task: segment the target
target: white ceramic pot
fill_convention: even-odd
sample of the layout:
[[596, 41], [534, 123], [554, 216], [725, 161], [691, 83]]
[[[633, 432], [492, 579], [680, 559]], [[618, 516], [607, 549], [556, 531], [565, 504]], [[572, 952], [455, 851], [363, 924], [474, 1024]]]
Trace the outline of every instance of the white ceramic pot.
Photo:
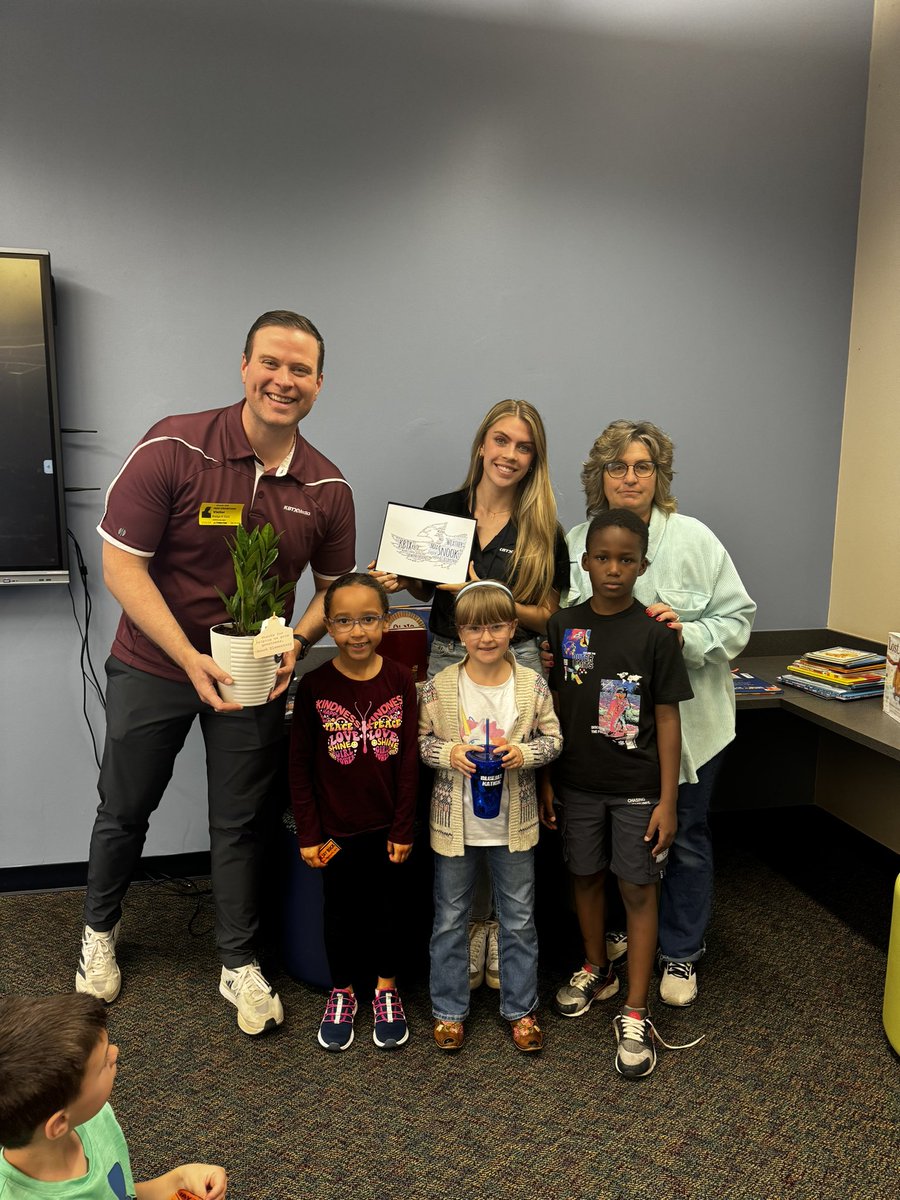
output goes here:
[[220, 694], [226, 701], [239, 703], [243, 706], [257, 706], [265, 703], [274, 685], [277, 670], [280, 659], [276, 657], [253, 658], [253, 636], [233, 636], [223, 631], [231, 627], [227, 624], [214, 626], [210, 631], [211, 655], [216, 663], [231, 675], [234, 681], [233, 685], [216, 684]]

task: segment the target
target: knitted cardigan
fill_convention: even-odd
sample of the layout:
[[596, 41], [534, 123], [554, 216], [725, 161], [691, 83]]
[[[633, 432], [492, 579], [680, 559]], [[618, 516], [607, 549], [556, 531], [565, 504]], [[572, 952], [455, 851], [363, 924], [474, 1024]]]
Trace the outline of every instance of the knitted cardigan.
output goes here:
[[[447, 856], [461, 856], [465, 853], [463, 806], [463, 774], [449, 766], [452, 745], [460, 744], [458, 685], [461, 663], [449, 666], [425, 683], [421, 693], [419, 713], [419, 745], [422, 761], [436, 770], [430, 816], [430, 841], [434, 852]], [[511, 653], [507, 655], [513, 668], [516, 705], [519, 716], [507, 742], [519, 745], [524, 756], [524, 767], [506, 771], [509, 784], [509, 849], [516, 852], [531, 849], [538, 842], [539, 824], [534, 769], [558, 758], [562, 747], [560, 728], [545, 679], [530, 669], [520, 666]]]

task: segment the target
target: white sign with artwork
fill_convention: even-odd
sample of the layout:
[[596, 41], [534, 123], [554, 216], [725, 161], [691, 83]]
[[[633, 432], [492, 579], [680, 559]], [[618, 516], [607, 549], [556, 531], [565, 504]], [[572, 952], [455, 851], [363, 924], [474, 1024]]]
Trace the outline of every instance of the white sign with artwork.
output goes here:
[[376, 563], [376, 570], [437, 583], [460, 584], [467, 580], [476, 523], [474, 519], [447, 515], [405, 505], [388, 503]]

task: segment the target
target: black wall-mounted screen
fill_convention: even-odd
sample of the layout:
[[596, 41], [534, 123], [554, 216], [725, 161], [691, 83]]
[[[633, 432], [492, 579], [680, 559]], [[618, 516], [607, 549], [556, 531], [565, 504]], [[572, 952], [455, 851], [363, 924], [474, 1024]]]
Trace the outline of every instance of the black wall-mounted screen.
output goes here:
[[49, 254], [45, 251], [0, 249], [0, 584], [69, 582], [57, 391], [53, 290]]

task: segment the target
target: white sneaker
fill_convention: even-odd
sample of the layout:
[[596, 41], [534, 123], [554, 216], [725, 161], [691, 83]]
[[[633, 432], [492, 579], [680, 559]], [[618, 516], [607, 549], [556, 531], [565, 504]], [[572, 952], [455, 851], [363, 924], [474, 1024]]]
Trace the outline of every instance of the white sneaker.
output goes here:
[[696, 1000], [698, 993], [696, 970], [694, 962], [664, 962], [663, 973], [660, 979], [659, 990], [660, 1001], [670, 1006], [681, 1007], [689, 1006]]
[[499, 924], [497, 920], [486, 921], [487, 935], [487, 949], [485, 971], [485, 981], [488, 987], [498, 991], [500, 987], [499, 951]]
[[121, 972], [116, 961], [115, 947], [120, 925], [118, 921], [113, 930], [106, 932], [98, 932], [86, 925], [83, 932], [81, 955], [75, 979], [75, 992], [92, 995], [110, 1004], [117, 998], [121, 988]]
[[262, 974], [258, 963], [255, 961], [233, 970], [222, 967], [219, 989], [221, 994], [238, 1009], [237, 1022], [240, 1029], [249, 1035], [257, 1035], [275, 1028], [283, 1022], [284, 1014], [281, 1001]]
[[474, 990], [481, 986], [484, 980], [484, 975], [488, 932], [485, 921], [471, 921], [468, 927], [469, 957], [469, 984], [470, 990]]

